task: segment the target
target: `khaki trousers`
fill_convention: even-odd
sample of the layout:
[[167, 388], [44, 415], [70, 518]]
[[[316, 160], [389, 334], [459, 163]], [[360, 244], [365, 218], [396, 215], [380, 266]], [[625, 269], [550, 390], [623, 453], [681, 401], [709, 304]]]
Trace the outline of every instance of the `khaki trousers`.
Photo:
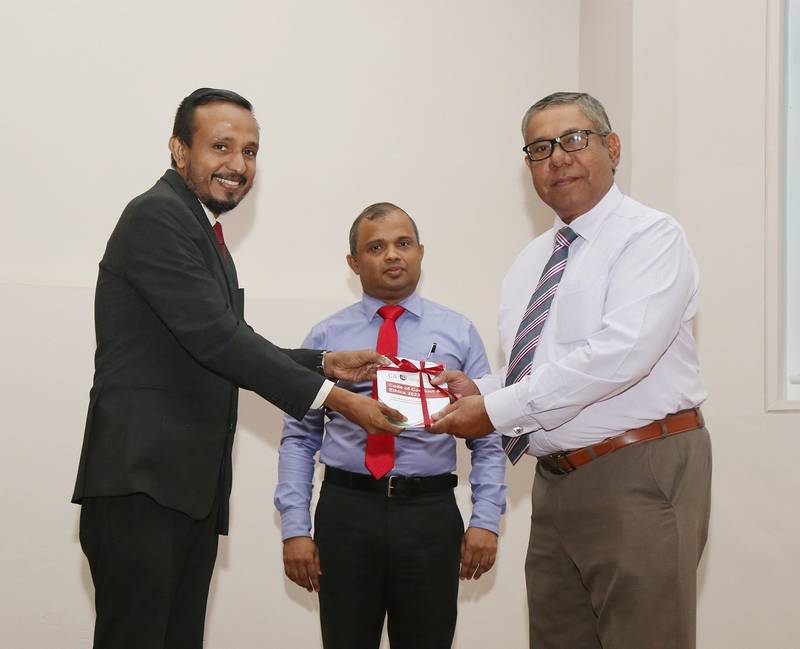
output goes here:
[[707, 429], [700, 429], [628, 447], [597, 459], [567, 475], [554, 475], [538, 464], [532, 491], [532, 526], [525, 566], [530, 620], [530, 648], [535, 649], [694, 649], [696, 630], [696, 570], [706, 541], [710, 509], [711, 451]]

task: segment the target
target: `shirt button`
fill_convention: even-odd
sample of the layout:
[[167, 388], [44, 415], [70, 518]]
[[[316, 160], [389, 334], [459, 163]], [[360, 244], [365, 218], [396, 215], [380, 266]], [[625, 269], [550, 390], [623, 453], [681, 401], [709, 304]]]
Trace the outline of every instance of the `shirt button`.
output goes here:
[[523, 432], [523, 428], [521, 427], [514, 427], [512, 431], [515, 435], [521, 435]]

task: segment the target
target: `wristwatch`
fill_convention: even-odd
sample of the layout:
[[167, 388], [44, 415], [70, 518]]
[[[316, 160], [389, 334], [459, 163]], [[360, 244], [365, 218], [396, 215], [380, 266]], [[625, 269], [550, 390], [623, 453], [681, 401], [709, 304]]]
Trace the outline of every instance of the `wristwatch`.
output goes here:
[[329, 350], [322, 350], [319, 356], [317, 365], [315, 369], [322, 375], [327, 378], [325, 370], [325, 357]]

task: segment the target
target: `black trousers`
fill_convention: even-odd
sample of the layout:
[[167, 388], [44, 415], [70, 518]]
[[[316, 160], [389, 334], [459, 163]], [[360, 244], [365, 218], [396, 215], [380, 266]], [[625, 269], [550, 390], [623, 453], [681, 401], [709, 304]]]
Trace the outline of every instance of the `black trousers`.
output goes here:
[[319, 597], [323, 644], [326, 649], [375, 649], [379, 647], [384, 618], [388, 617], [388, 635], [392, 649], [448, 649], [452, 644], [456, 623], [460, 548], [464, 527], [452, 490], [407, 498], [388, 498], [382, 494], [361, 491], [324, 482], [315, 515], [315, 539], [319, 549], [322, 574]]
[[82, 501], [80, 524], [80, 542], [88, 560], [95, 588], [96, 620], [93, 649], [202, 649], [207, 596], [217, 552], [217, 502], [208, 518], [197, 521], [182, 513], [161, 506], [143, 493], [129, 496], [86, 498]]

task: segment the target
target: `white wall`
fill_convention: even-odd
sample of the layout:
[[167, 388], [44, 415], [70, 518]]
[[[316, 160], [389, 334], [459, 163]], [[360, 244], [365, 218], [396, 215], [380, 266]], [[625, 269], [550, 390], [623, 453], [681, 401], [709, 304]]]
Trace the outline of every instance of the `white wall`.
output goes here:
[[[711, 530], [699, 577], [698, 646], [702, 649], [795, 649], [800, 646], [800, 630], [795, 621], [800, 592], [800, 569], [795, 558], [800, 544], [800, 524], [794, 512], [800, 481], [793, 462], [800, 454], [800, 411], [768, 412], [766, 408], [766, 342], [780, 332], [765, 328], [765, 268], [774, 261], [765, 257], [768, 212], [765, 173], [767, 110], [781, 110], [767, 94], [767, 49], [776, 47], [775, 33], [767, 37], [767, 10], [781, 4], [773, 1], [677, 0], [656, 3], [645, 0], [609, 0], [600, 13], [592, 0], [582, 1], [582, 15], [594, 11], [597, 31], [607, 36], [630, 25], [632, 74], [614, 75], [606, 89], [616, 95], [630, 94], [630, 141], [623, 148], [623, 166], [633, 160], [630, 191], [639, 200], [674, 214], [683, 224], [700, 265], [703, 297], [696, 330], [704, 379], [712, 392], [704, 410], [712, 435], [714, 458]], [[617, 57], [597, 47], [594, 67], [616, 66]], [[582, 30], [581, 43], [583, 63], [587, 37]], [[587, 84], [585, 69], [581, 66], [581, 82]]]
[[[764, 325], [766, 197], [763, 136], [766, 121], [767, 1], [667, 0], [437, 2], [254, 3], [82, 3], [30, 2], [9, 12], [1, 45], [6, 85], [0, 116], [5, 127], [3, 253], [0, 257], [0, 298], [4, 304], [0, 388], [5, 446], [0, 477], [5, 533], [0, 541], [0, 647], [89, 647], [93, 591], [77, 540], [78, 509], [69, 504], [91, 377], [93, 281], [106, 238], [126, 200], [152, 183], [167, 164], [166, 142], [179, 98], [201, 84], [234, 87], [254, 101], [264, 137], [257, 187], [239, 210], [226, 218], [226, 233], [249, 296], [248, 316], [254, 326], [282, 345], [296, 344], [312, 322], [358, 296], [344, 263], [346, 229], [361, 207], [376, 200], [394, 200], [417, 217], [427, 249], [423, 292], [472, 316], [498, 364], [494, 324], [498, 283], [517, 250], [550, 220], [531, 191], [520, 156], [519, 119], [528, 105], [548, 92], [582, 86], [603, 100], [624, 144], [620, 184], [640, 200], [675, 214], [685, 227], [701, 267], [704, 295], [697, 333], [705, 379], [712, 393], [705, 410], [713, 438], [715, 459], [711, 534], [701, 569], [698, 632], [700, 649], [796, 649], [800, 644], [795, 608], [800, 597], [796, 506], [800, 413], [765, 411], [765, 341], [775, 334]], [[272, 508], [279, 415], [275, 409], [248, 394], [243, 400], [236, 454], [232, 536], [222, 541], [209, 612], [207, 646], [222, 649], [320, 645], [314, 598], [283, 579], [277, 517]], [[480, 582], [462, 587], [456, 648], [517, 647], [526, 645], [526, 608], [521, 567], [527, 537], [531, 462], [509, 471], [510, 497], [497, 568]], [[703, 146], [710, 128], [724, 134], [715, 146]], [[740, 132], [752, 138], [746, 156], [738, 145]], [[531, 41], [532, 30], [544, 26], [542, 41]]]
[[[93, 617], [91, 580], [77, 540], [78, 508], [68, 503], [79, 453], [92, 370], [92, 299], [97, 263], [123, 204], [156, 181], [168, 164], [166, 143], [179, 99], [201, 84], [236, 89], [252, 100], [263, 129], [257, 186], [239, 210], [225, 217], [226, 235], [248, 294], [248, 320], [271, 339], [286, 346], [297, 344], [313, 322], [357, 298], [358, 286], [345, 264], [347, 229], [359, 210], [375, 200], [394, 200], [418, 220], [426, 248], [423, 293], [470, 315], [483, 333], [495, 367], [500, 359], [494, 326], [499, 283], [516, 252], [551, 219], [536, 201], [522, 162], [519, 120], [529, 105], [546, 93], [578, 84], [579, 1], [437, 2], [163, 2], [93, 3], [54, 0], [24, 3], [6, 11], [1, 49], [5, 86], [0, 111], [7, 154], [1, 158], [4, 193], [0, 293], [3, 307], [1, 396], [4, 440], [0, 492], [5, 519], [0, 548], [0, 647], [76, 649], [89, 646]], [[242, 400], [232, 512], [232, 536], [222, 540], [207, 624], [207, 646], [224, 649], [320, 645], [315, 598], [283, 579], [278, 519], [272, 507], [280, 419], [277, 409], [248, 394]], [[522, 646], [528, 633], [522, 567], [528, 531], [530, 472], [516, 471], [510, 477], [510, 500], [497, 568], [480, 582], [462, 587], [456, 647]], [[459, 487], [459, 498], [467, 515], [468, 492]], [[534, 43], [532, 27], [549, 26]], [[468, 456], [461, 454], [461, 475], [466, 476]]]
[[[676, 31], [679, 54], [675, 93], [678, 98], [677, 169], [678, 211], [698, 256], [704, 280], [704, 308], [699, 327], [700, 350], [712, 394], [707, 411], [714, 431], [715, 475], [711, 538], [702, 587], [700, 638], [709, 646], [770, 647], [790, 649], [800, 646], [800, 631], [795, 622], [800, 592], [800, 569], [795, 559], [800, 543], [800, 522], [792, 513], [800, 485], [793, 459], [800, 454], [800, 413], [765, 411], [765, 340], [777, 334], [765, 328], [765, 255], [765, 156], [766, 90], [767, 30], [767, 1], [731, 3], [720, 0], [702, 3], [680, 0]], [[713, 148], [698, 145], [710, 126], [730, 135]], [[735, 132], [754, 135], [753, 150], [744, 155]], [[658, 170], [657, 158], [650, 152], [651, 172]]]

